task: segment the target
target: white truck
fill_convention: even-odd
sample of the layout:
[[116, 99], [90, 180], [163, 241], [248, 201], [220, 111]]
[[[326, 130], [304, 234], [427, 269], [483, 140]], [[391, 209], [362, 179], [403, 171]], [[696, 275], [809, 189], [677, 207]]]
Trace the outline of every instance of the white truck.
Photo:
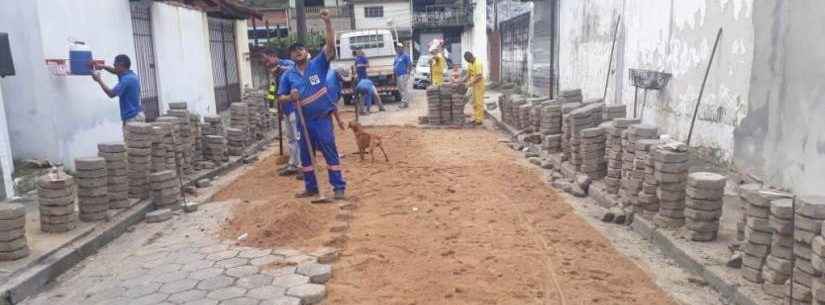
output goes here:
[[396, 55], [395, 46], [395, 40], [389, 29], [376, 29], [374, 30], [362, 30], [346, 32], [339, 34], [337, 55], [332, 64], [332, 68], [342, 68], [347, 71], [352, 71], [343, 77], [342, 94], [345, 104], [352, 104], [354, 88], [357, 84], [353, 83], [355, 76], [351, 69], [354, 65], [354, 51], [359, 50], [364, 52], [369, 61], [367, 72], [369, 79], [373, 81], [380, 95], [391, 95], [397, 100], [401, 99], [393, 69], [394, 59]]

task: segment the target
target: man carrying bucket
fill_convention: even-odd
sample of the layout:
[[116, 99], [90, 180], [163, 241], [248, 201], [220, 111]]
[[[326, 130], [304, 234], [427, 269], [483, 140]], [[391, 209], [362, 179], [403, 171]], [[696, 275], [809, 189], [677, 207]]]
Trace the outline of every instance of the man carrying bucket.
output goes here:
[[120, 114], [124, 125], [129, 122], [141, 122], [145, 121], [140, 102], [140, 82], [138, 76], [130, 69], [131, 65], [131, 61], [129, 57], [121, 54], [115, 57], [113, 67], [105, 66], [93, 66], [97, 69], [102, 69], [118, 76], [118, 83], [111, 89], [102, 81], [100, 72], [96, 72], [92, 74], [93, 80], [97, 82], [106, 95], [112, 98], [119, 97]]
[[[335, 36], [328, 11], [324, 10], [319, 14], [325, 25], [326, 29], [325, 38], [325, 46], [321, 53], [311, 59], [308, 51], [302, 44], [296, 43], [289, 47], [290, 56], [295, 63], [294, 67], [288, 70], [282, 78], [279, 88], [279, 103], [294, 103], [305, 124], [300, 124], [299, 131], [306, 133], [299, 140], [301, 147], [300, 152], [304, 175], [305, 191], [296, 195], [297, 198], [306, 198], [320, 195], [313, 162], [312, 150], [318, 150], [323, 154], [328, 166], [329, 181], [333, 188], [335, 195], [334, 199], [344, 199], [346, 185], [341, 172], [340, 162], [335, 141], [333, 124], [331, 116], [337, 109], [330, 97], [328, 86], [326, 81], [330, 66], [330, 60], [335, 57]], [[302, 149], [311, 145], [312, 149]]]

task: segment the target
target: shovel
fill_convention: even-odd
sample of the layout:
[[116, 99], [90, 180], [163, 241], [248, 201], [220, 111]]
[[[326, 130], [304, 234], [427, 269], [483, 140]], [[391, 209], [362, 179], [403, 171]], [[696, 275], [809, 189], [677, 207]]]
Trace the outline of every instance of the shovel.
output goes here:
[[[306, 122], [302, 111], [302, 107], [300, 101], [295, 101], [296, 108], [301, 125], [303, 134], [305, 138], [306, 148], [313, 166], [312, 169], [317, 181], [318, 176], [314, 166], [317, 164], [315, 155], [313, 152], [312, 141], [309, 135], [308, 130], [306, 126]], [[331, 203], [332, 201], [324, 195], [321, 187], [318, 187], [318, 198], [310, 201], [312, 203]]]

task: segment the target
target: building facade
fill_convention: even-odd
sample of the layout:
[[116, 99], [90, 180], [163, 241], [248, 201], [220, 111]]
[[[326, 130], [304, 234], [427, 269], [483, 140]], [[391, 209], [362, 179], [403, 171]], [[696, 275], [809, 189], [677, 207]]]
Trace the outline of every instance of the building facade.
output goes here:
[[412, 37], [411, 14], [411, 2], [403, 0], [391, 0], [387, 1], [373, 0], [353, 0], [353, 11], [355, 18], [355, 30], [388, 28], [392, 31], [397, 40], [407, 43]]

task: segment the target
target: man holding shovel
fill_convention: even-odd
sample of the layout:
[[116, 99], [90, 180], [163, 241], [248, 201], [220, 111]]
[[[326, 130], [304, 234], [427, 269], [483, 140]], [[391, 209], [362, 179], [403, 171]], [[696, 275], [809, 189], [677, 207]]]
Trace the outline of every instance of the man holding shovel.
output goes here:
[[[330, 19], [330, 13], [326, 10], [321, 10], [320, 17], [324, 21], [326, 29], [324, 49], [312, 59], [307, 49], [301, 44], [296, 43], [289, 47], [290, 56], [295, 63], [294, 67], [290, 68], [282, 78], [278, 91], [280, 103], [294, 103], [299, 119], [299, 130], [302, 134], [299, 140], [301, 160], [304, 177], [305, 191], [296, 195], [297, 198], [306, 198], [320, 195], [313, 161], [314, 157], [313, 150], [320, 150], [326, 160], [328, 167], [329, 181], [333, 188], [335, 195], [334, 199], [344, 199], [346, 185], [341, 172], [340, 161], [335, 142], [334, 127], [331, 116], [336, 110], [335, 104], [331, 97], [326, 81], [330, 66], [330, 62], [335, 56], [335, 36]], [[318, 202], [326, 201], [322, 195]]]

